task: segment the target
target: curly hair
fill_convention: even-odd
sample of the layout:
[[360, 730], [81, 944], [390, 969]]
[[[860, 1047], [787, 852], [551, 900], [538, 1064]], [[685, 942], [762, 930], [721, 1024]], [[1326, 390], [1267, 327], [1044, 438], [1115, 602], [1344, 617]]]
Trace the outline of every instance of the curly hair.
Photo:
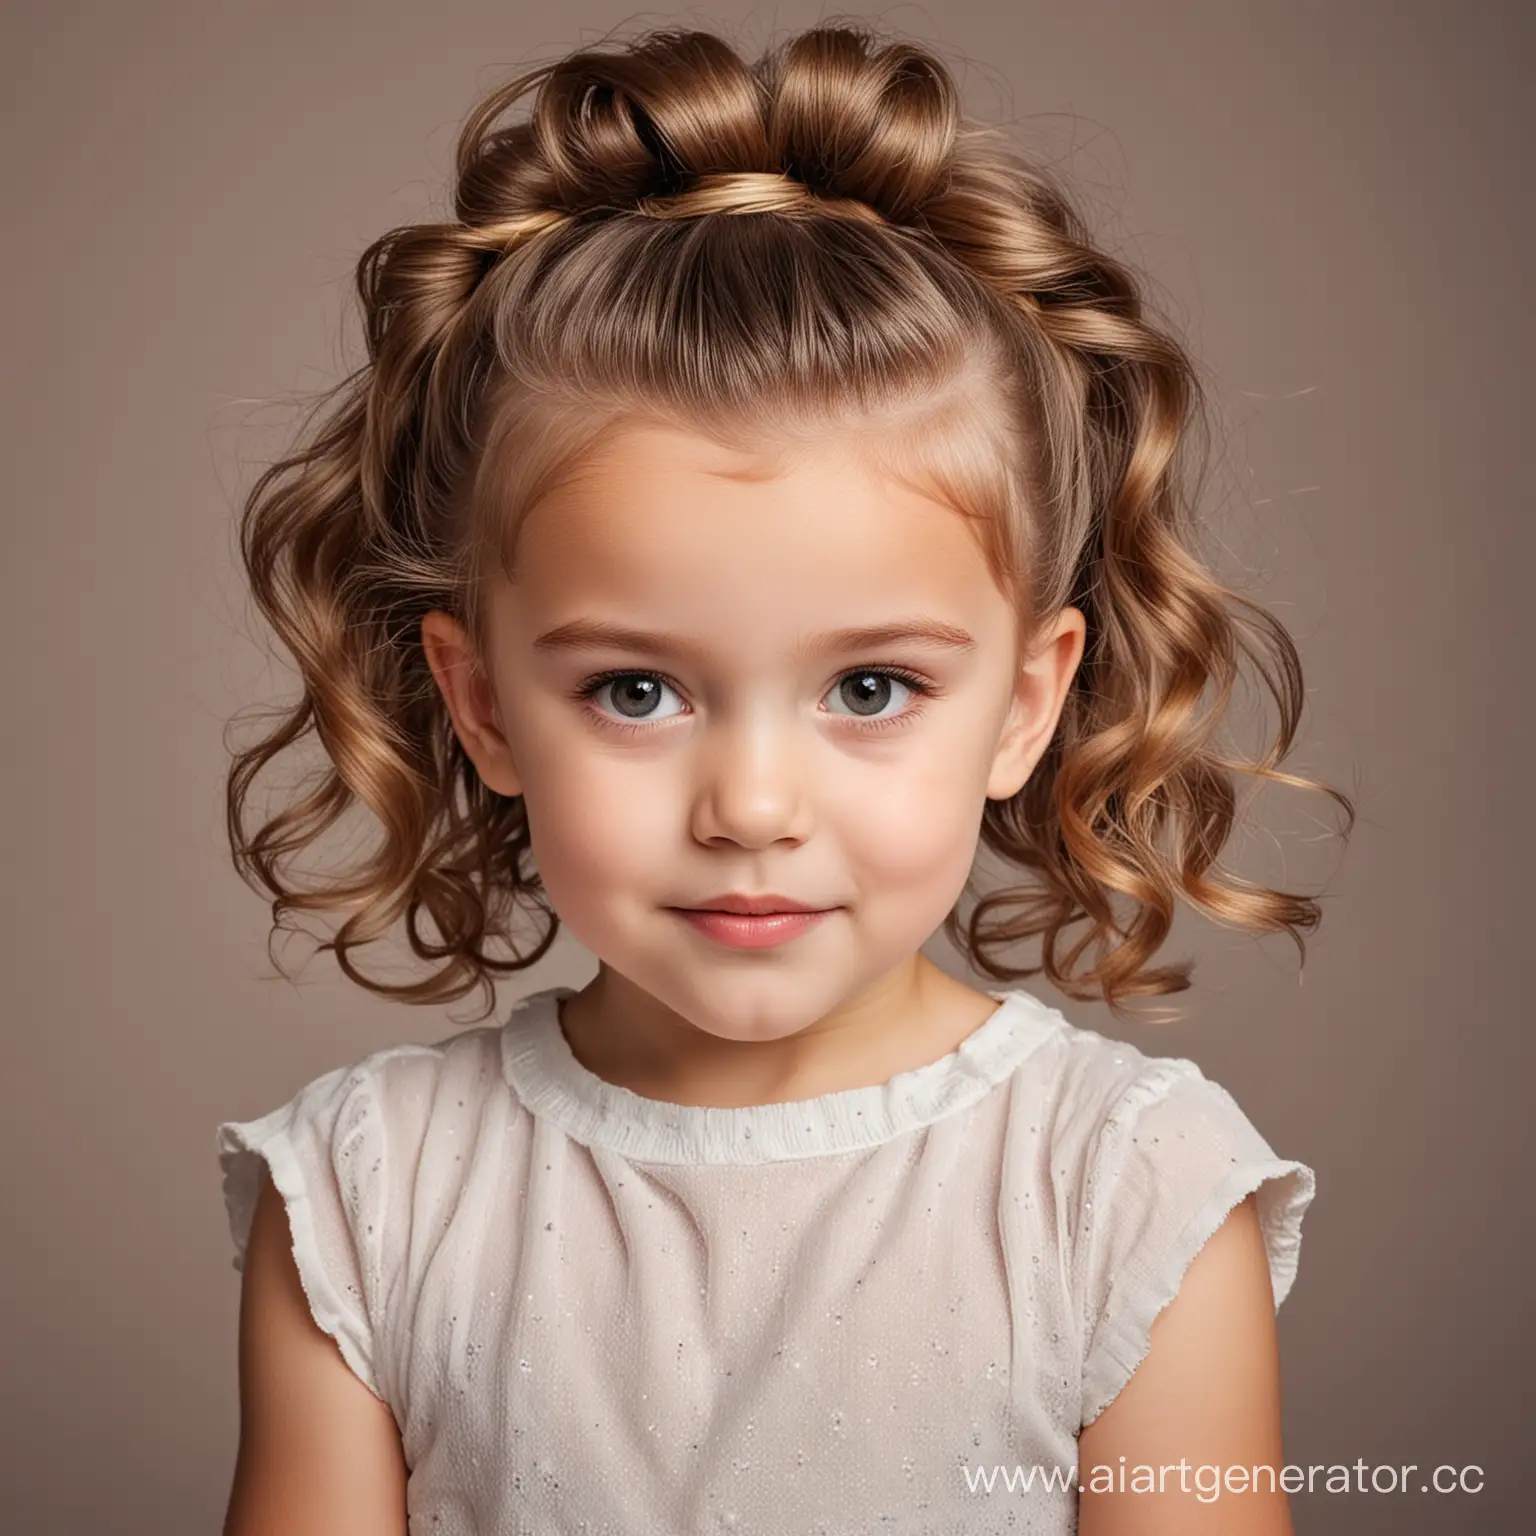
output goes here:
[[[1187, 446], [1203, 422], [1198, 374], [1178, 341], [1151, 321], [1138, 279], [1094, 245], [1064, 186], [990, 128], [961, 117], [953, 75], [927, 48], [844, 24], [799, 32], [750, 64], [718, 35], [657, 29], [624, 46], [584, 48], [497, 87], [471, 112], [458, 139], [453, 221], [405, 224], [371, 244], [356, 265], [368, 360], [317, 400], [294, 452], [264, 469], [245, 501], [239, 538], [255, 601], [299, 667], [304, 693], [263, 738], [234, 757], [227, 785], [228, 834], [240, 874], [272, 897], [273, 934], [297, 911], [346, 913], [326, 949], [359, 985], [415, 1003], [451, 1000], [517, 970], [544, 956], [560, 927], [533, 868], [524, 801], [488, 791], [457, 741], [419, 640], [423, 614], [445, 608], [482, 641], [484, 583], [497, 562], [509, 573], [519, 519], [617, 423], [664, 421], [740, 444], [802, 433], [858, 432], [969, 518], [1028, 635], [1035, 620], [1070, 602], [1087, 617], [1086, 647], [1050, 746], [1017, 796], [985, 803], [979, 841], [1031, 878], [950, 913], [944, 931], [978, 970], [1003, 982], [1043, 972], [1067, 995], [1108, 1001], [1184, 990], [1190, 964], [1152, 966], [1180, 900], [1241, 931], [1287, 931], [1300, 949], [1321, 916], [1317, 900], [1243, 881], [1215, 863], [1236, 822], [1236, 775], [1323, 791], [1355, 818], [1343, 793], [1277, 768], [1293, 744], [1304, 699], [1299, 657], [1284, 627], [1263, 608], [1219, 583], [1194, 551]], [[328, 758], [319, 782], [248, 833], [248, 801], [260, 770], [312, 731]], [[1271, 744], [1254, 759], [1217, 749], [1215, 737], [1244, 662], [1252, 665], [1279, 712]], [[289, 866], [357, 803], [383, 828], [375, 847], [303, 886]], [[401, 916], [423, 979], [398, 985], [361, 974], [351, 952], [387, 933]], [[1040, 964], [1010, 963], [1001, 952], [1039, 935]], [[521, 948], [513, 926], [520, 908], [543, 930]], [[530, 92], [524, 121], [501, 121]]]

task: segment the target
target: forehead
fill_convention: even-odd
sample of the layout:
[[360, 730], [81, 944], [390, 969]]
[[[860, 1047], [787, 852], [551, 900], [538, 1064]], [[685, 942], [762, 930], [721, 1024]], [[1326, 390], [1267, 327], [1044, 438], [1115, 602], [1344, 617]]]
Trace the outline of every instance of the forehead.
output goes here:
[[896, 612], [918, 612], [967, 623], [987, 596], [1001, 602], [973, 529], [962, 515], [913, 486], [880, 471], [868, 455], [829, 439], [779, 452], [752, 454], [669, 428], [646, 426], [616, 434], [528, 514], [516, 538], [515, 605], [530, 622], [557, 621], [587, 613], [749, 635], [780, 634], [803, 624], [882, 622]]

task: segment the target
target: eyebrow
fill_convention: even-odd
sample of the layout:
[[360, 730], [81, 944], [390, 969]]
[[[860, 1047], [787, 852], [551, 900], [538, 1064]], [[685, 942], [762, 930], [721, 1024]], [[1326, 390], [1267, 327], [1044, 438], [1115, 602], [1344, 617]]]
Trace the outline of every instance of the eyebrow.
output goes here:
[[[912, 644], [960, 652], [974, 651], [977, 642], [966, 630], [933, 618], [913, 617], [876, 625], [851, 627], [812, 637], [797, 648], [797, 657], [820, 656], [900, 644]], [[574, 619], [536, 637], [532, 649], [540, 653], [622, 650], [686, 659], [696, 656], [701, 648], [681, 635], [664, 632], [651, 632], [591, 619]]]

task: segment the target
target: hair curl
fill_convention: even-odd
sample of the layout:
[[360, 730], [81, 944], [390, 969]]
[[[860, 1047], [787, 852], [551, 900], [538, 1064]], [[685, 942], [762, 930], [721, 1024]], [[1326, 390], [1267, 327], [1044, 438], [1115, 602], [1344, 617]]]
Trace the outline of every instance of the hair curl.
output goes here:
[[[317, 400], [296, 450], [262, 472], [245, 502], [240, 541], [255, 600], [302, 673], [303, 696], [261, 741], [234, 756], [226, 814], [237, 869], [271, 896], [274, 934], [294, 911], [346, 912], [328, 950], [359, 985], [416, 1003], [450, 1000], [523, 968], [545, 955], [559, 928], [533, 868], [524, 802], [487, 791], [457, 740], [419, 643], [422, 615], [444, 607], [481, 637], [483, 575], [507, 555], [518, 519], [617, 422], [650, 418], [744, 443], [802, 432], [855, 432], [967, 514], [1017, 603], [1022, 633], [1067, 602], [1085, 612], [1088, 644], [1050, 747], [1018, 795], [984, 805], [981, 844], [1035, 876], [1033, 885], [990, 892], [944, 928], [980, 972], [1006, 982], [1042, 971], [1067, 995], [1108, 1001], [1185, 989], [1190, 965], [1152, 967], [1181, 897], [1213, 919], [1246, 931], [1288, 931], [1300, 949], [1321, 916], [1317, 900], [1240, 881], [1215, 865], [1236, 821], [1235, 775], [1325, 791], [1354, 819], [1344, 794], [1276, 767], [1292, 746], [1304, 701], [1298, 653], [1277, 619], [1219, 583], [1193, 552], [1186, 457], [1202, 404], [1195, 369], [1176, 340], [1152, 322], [1132, 272], [1094, 247], [1064, 188], [990, 129], [962, 119], [948, 68], [925, 48], [842, 24], [796, 34], [751, 65], [710, 32], [660, 29], [618, 49], [585, 48], [500, 86], [473, 110], [459, 137], [453, 222], [405, 224], [374, 241], [356, 266], [368, 361]], [[329, 758], [320, 783], [247, 834], [247, 802], [260, 770], [312, 731]], [[1272, 744], [1255, 760], [1217, 750], [1214, 737], [1246, 659], [1279, 709]], [[287, 867], [359, 802], [384, 831], [373, 850], [306, 889]], [[437, 967], [418, 982], [394, 985], [359, 973], [350, 952], [388, 932], [403, 914], [412, 952]], [[519, 950], [511, 928], [520, 905], [543, 921], [536, 943]], [[1040, 965], [1008, 964], [998, 951], [1039, 935]], [[509, 107], [532, 91], [527, 120], [498, 126]]]

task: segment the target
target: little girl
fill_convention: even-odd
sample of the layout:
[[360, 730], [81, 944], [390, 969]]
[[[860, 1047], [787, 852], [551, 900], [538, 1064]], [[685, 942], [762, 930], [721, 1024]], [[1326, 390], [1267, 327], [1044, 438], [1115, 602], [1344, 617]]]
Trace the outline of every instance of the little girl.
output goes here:
[[[242, 544], [257, 601], [303, 671], [303, 699], [232, 768], [229, 819], [238, 864], [289, 912], [344, 913], [330, 950], [358, 984], [417, 1004], [450, 1001], [540, 960], [563, 920], [600, 963], [586, 988], [550, 987], [435, 1043], [382, 1049], [217, 1135], [241, 1292], [241, 1436], [229, 1535], [900, 1532], [1286, 1533], [1274, 1311], [1292, 1286], [1312, 1170], [1276, 1155], [1228, 1094], [1186, 1059], [1157, 1058], [1080, 1027], [1023, 989], [973, 990], [921, 953], [941, 926], [981, 972], [1008, 982], [1042, 971], [1068, 995], [1111, 1003], [1185, 988], [1188, 968], [1152, 965], [1180, 898], [1228, 926], [1300, 936], [1317, 924], [1316, 902], [1224, 876], [1213, 861], [1235, 825], [1235, 774], [1320, 788], [1280, 771], [1304, 697], [1295, 650], [1277, 621], [1221, 586], [1193, 553], [1182, 467], [1198, 407], [1193, 367], [1047, 175], [959, 116], [954, 79], [928, 50], [842, 25], [800, 33], [752, 65], [712, 33], [677, 30], [576, 53], [495, 91], [462, 132], [452, 221], [393, 229], [359, 263], [369, 360], [334, 392], [302, 448], [261, 475], [246, 506]], [[1214, 734], [1245, 656], [1279, 704], [1279, 737], [1258, 762], [1217, 747]], [[321, 783], [250, 830], [253, 780], [313, 730], [329, 759]], [[383, 837], [299, 882], [289, 867], [361, 800]], [[422, 979], [392, 984], [362, 973], [355, 955], [403, 918]], [[958, 917], [980, 844], [1028, 876]], [[1038, 937], [1038, 967], [1004, 957]], [[498, 121], [532, 87], [528, 118]]]

